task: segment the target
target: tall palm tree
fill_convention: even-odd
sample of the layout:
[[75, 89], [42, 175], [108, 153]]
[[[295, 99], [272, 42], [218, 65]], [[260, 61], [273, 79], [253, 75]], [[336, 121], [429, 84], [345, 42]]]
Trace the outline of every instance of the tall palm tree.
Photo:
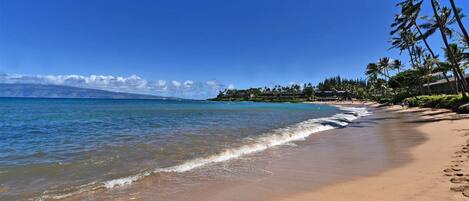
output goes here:
[[[395, 16], [395, 22], [390, 27], [397, 27], [390, 33], [393, 34], [400, 30], [405, 29], [409, 29], [414, 27], [418, 34], [417, 39], [422, 41], [433, 59], [437, 59], [437, 56], [432, 49], [426, 39], [435, 31], [429, 32], [426, 34], [423, 33], [420, 26], [418, 25], [417, 20], [419, 17], [423, 0], [406, 0], [396, 5], [401, 7], [401, 14]], [[449, 79], [446, 72], [442, 72], [443, 75], [449, 84]], [[439, 68], [439, 63], [440, 62], [436, 62], [437, 68]], [[425, 16], [420, 18], [426, 18]]]
[[[441, 35], [446, 48], [449, 49], [449, 44], [446, 31], [448, 29], [446, 21], [442, 21], [446, 19], [446, 20], [450, 18], [451, 11], [447, 11], [450, 9], [444, 9], [446, 8], [441, 9], [441, 17], [438, 11], [439, 10], [439, 6], [436, 0], [431, 0], [431, 4], [434, 15], [435, 20]], [[463, 88], [462, 93], [463, 91], [463, 96], [466, 96], [466, 92], [468, 92], [469, 87], [464, 77], [461, 73], [461, 72], [457, 67], [457, 62], [454, 55], [452, 51], [448, 51], [448, 55], [450, 59], [450, 61], [453, 65], [453, 70], [455, 74], [455, 77], [459, 79], [462, 84]]]
[[453, 54], [456, 61], [458, 70], [464, 75], [465, 70], [469, 65], [469, 61], [465, 56], [464, 52], [464, 48], [459, 47], [458, 44], [454, 43], [453, 43], [449, 45], [449, 49], [444, 49], [445, 51], [445, 55], [447, 58], [450, 52]]
[[[401, 2], [395, 5], [401, 7], [401, 12], [395, 16], [394, 21], [390, 26], [394, 28], [389, 34], [394, 35], [397, 33], [402, 36], [404, 33], [404, 38], [411, 47], [411, 51], [409, 51], [409, 55], [413, 53], [412, 58], [413, 56], [412, 66], [415, 67], [417, 63], [420, 63], [420, 57], [418, 57], [418, 53], [419, 49], [415, 46], [422, 34], [416, 20], [418, 18], [421, 8], [422, 0], [406, 0]], [[417, 28], [418, 33], [414, 33], [413, 28]]]
[[[422, 40], [424, 43], [427, 50], [431, 53], [432, 57], [437, 58], [427, 41], [428, 35], [424, 35], [421, 29], [420, 25], [418, 25], [417, 20], [419, 18], [422, 4], [424, 2], [421, 0], [417, 1], [413, 0], [406, 0], [396, 5], [401, 6], [401, 14], [395, 16], [395, 22], [390, 26], [396, 28], [391, 31], [391, 35], [400, 30], [404, 30], [405, 29], [409, 30], [413, 28], [417, 31], [417, 40]], [[424, 15], [420, 18], [426, 18]]]
[[460, 9], [457, 8], [454, 2], [454, 0], [449, 0], [454, 14], [459, 27], [461, 30], [464, 37], [464, 41], [466, 42], [468, 47], [469, 47], [469, 35], [464, 26], [461, 20], [462, 13]]

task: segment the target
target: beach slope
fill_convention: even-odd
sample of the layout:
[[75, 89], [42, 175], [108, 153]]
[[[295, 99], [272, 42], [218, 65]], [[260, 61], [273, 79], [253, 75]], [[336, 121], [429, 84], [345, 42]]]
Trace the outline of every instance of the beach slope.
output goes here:
[[427, 140], [409, 150], [411, 161], [400, 167], [390, 169], [375, 175], [338, 183], [311, 190], [310, 192], [302, 193], [285, 197], [277, 200], [286, 201], [339, 200], [394, 200], [466, 200], [467, 198], [455, 187], [467, 185], [466, 177], [469, 172], [469, 165], [468, 154], [462, 152], [469, 135], [469, 120], [462, 115], [458, 115], [446, 110], [416, 109], [418, 108], [401, 110], [399, 105], [387, 109], [397, 113], [403, 113], [419, 115], [421, 119], [416, 121], [416, 128]]

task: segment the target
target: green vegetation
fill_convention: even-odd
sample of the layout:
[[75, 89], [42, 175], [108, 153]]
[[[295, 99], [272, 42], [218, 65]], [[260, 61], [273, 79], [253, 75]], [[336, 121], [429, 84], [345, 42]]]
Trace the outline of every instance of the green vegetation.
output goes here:
[[[469, 55], [466, 51], [469, 47], [468, 35], [460, 19], [464, 16], [461, 9], [456, 6], [453, 0], [449, 1], [451, 8], [447, 7], [437, 0], [405, 0], [395, 5], [401, 9], [395, 16], [394, 21], [391, 25], [391, 49], [398, 49], [401, 54], [407, 54], [410, 63], [406, 66], [401, 61], [384, 57], [377, 62], [368, 64], [365, 73], [371, 86], [369, 93], [375, 95], [371, 98], [379, 102], [391, 104], [406, 103], [411, 106], [458, 109], [463, 104], [468, 102], [467, 94], [469, 90], [468, 79], [465, 74], [465, 70], [469, 65]], [[430, 37], [440, 38], [443, 45], [444, 55], [440, 58], [434, 51], [428, 42]], [[428, 10], [423, 7], [428, 6], [429, 13], [426, 15], [421, 11]]]
[[253, 88], [241, 90], [233, 89], [227, 89], [219, 93], [217, 97], [210, 100], [221, 101], [248, 101], [271, 102], [298, 102], [318, 100], [341, 100], [354, 98], [359, 99], [367, 98], [368, 84], [366, 80], [360, 79], [346, 79], [336, 76], [337, 77], [328, 78], [318, 84], [318, 86], [314, 86], [310, 83], [302, 85], [302, 86], [295, 84], [288, 86], [281, 86], [277, 85], [272, 88], [267, 87], [261, 88]]
[[403, 100], [403, 102], [412, 107], [421, 107], [442, 108], [451, 109], [457, 111], [458, 111], [459, 107], [469, 101], [469, 99], [464, 97], [461, 95], [434, 95], [430, 96], [422, 96], [410, 97]]

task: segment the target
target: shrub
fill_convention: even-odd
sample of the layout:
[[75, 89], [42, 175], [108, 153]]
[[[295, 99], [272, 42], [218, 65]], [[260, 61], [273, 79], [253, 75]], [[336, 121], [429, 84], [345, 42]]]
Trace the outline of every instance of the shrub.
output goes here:
[[440, 108], [444, 108], [456, 110], [461, 105], [468, 102], [468, 100], [463, 98], [462, 95], [433, 95], [431, 96], [418, 96], [406, 98], [403, 102], [407, 104], [412, 107], [423, 107]]
[[388, 104], [392, 102], [392, 98], [388, 97], [383, 97], [379, 99], [378, 102], [378, 103], [383, 104]]

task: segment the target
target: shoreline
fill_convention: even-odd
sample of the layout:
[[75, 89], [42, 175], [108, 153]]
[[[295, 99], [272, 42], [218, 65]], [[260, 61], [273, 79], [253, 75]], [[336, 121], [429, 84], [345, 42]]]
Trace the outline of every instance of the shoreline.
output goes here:
[[331, 116], [314, 118], [304, 121], [296, 123], [284, 128], [277, 128], [268, 135], [261, 135], [253, 142], [237, 147], [232, 147], [218, 153], [201, 158], [196, 158], [185, 161], [181, 164], [164, 168], [155, 169], [151, 169], [139, 174], [105, 181], [104, 188], [98, 185], [97, 191], [90, 191], [83, 194], [69, 194], [56, 196], [56, 198], [62, 198], [74, 200], [82, 198], [92, 194], [96, 194], [101, 197], [99, 194], [107, 194], [125, 189], [139, 188], [142, 183], [157, 182], [160, 177], [191, 174], [191, 172], [196, 172], [200, 169], [208, 169], [212, 166], [219, 166], [230, 161], [238, 161], [263, 152], [268, 152], [279, 147], [286, 146], [291, 146], [297, 141], [301, 141], [311, 135], [322, 131], [341, 128], [355, 120], [368, 115], [368, 112], [362, 108], [341, 108], [342, 112], [337, 113]]
[[[75, 197], [67, 200], [77, 200], [86, 199], [105, 200], [121, 198], [132, 200], [147, 200], [159, 197], [159, 200], [199, 200], [210, 201], [225, 200], [229, 201], [246, 200], [310, 201], [314, 200], [464, 200], [462, 193], [451, 192], [450, 187], [457, 186], [449, 181], [455, 175], [445, 176], [443, 169], [454, 167], [452, 155], [465, 140], [461, 133], [468, 132], [464, 130], [469, 124], [468, 119], [452, 120], [458, 116], [447, 110], [422, 109], [418, 108], [404, 109], [400, 106], [390, 106], [382, 107], [377, 103], [353, 101], [355, 102], [323, 102], [319, 103], [344, 107], [363, 106], [375, 110], [377, 114], [352, 124], [348, 128], [324, 131], [310, 136], [304, 141], [295, 142], [293, 148], [280, 147], [230, 161], [225, 164], [215, 164], [183, 174], [182, 178], [191, 177], [191, 183], [198, 183], [194, 186], [179, 188], [180, 184], [164, 185], [166, 179], [173, 183], [174, 177], [168, 175], [163, 179], [153, 177], [131, 186], [114, 189], [108, 192]], [[211, 172], [219, 171], [219, 167], [235, 178], [225, 178]], [[179, 189], [171, 192], [159, 189], [162, 187], [167, 188], [176, 187]], [[246, 172], [237, 172], [240, 167], [250, 169]], [[451, 131], [449, 135], [443, 135], [447, 130]]]

